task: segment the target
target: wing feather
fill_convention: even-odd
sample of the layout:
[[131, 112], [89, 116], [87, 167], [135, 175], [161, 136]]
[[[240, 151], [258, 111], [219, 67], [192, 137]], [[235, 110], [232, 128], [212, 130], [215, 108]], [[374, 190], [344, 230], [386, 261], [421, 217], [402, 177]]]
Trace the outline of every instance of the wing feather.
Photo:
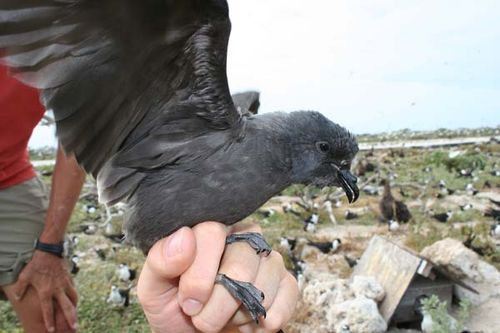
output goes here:
[[[0, 0], [0, 60], [9, 67], [14, 75], [25, 83], [42, 90], [42, 100], [47, 109], [53, 110], [57, 126], [57, 135], [67, 153], [73, 153], [86, 170], [96, 176], [102, 171], [100, 182], [109, 200], [114, 202], [128, 196], [142, 179], [141, 173], [146, 169], [165, 165], [178, 160], [178, 146], [190, 138], [199, 136], [206, 132], [230, 128], [239, 122], [240, 115], [234, 107], [227, 84], [226, 67], [227, 46], [230, 30], [227, 1], [223, 0], [106, 0]], [[153, 145], [145, 149], [146, 143]], [[165, 133], [166, 128], [173, 133]]]

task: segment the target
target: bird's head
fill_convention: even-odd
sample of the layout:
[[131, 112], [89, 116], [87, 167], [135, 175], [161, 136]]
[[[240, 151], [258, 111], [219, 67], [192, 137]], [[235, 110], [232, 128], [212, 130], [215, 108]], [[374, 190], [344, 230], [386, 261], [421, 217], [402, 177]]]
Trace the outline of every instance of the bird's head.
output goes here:
[[332, 122], [318, 112], [311, 112], [299, 111], [290, 114], [291, 125], [295, 130], [291, 139], [292, 177], [292, 182], [308, 185], [315, 185], [320, 187], [331, 186], [342, 187], [346, 193], [350, 203], [356, 201], [359, 196], [359, 190], [357, 186], [357, 178], [351, 174], [350, 170], [352, 162], [359, 149], [354, 135], [339, 125]]

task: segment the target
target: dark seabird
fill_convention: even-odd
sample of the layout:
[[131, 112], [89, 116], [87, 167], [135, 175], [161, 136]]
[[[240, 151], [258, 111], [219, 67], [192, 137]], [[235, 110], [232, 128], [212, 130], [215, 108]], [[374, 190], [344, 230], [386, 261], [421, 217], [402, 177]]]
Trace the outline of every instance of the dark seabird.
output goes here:
[[360, 216], [359, 215], [355, 213], [350, 211], [351, 210], [346, 210], [345, 213], [345, 219], [347, 220], [351, 220], [356, 219]]
[[459, 177], [467, 177], [472, 178], [473, 176], [473, 171], [470, 169], [461, 169], [459, 172]]
[[450, 210], [445, 213], [435, 213], [431, 212], [433, 218], [439, 222], [444, 223], [448, 222], [448, 220], [452, 217], [453, 213], [451, 210]]
[[469, 203], [463, 205], [459, 205], [459, 206], [462, 212], [463, 211], [467, 211], [473, 209], [473, 205]]
[[297, 279], [298, 275], [303, 273], [307, 265], [306, 264], [304, 261], [292, 255], [291, 254], [290, 259], [292, 263], [292, 273]]
[[288, 203], [282, 206], [283, 212], [287, 214], [292, 214], [298, 217], [302, 216], [301, 215], [300, 213], [295, 210], [290, 202], [288, 202]]
[[311, 215], [304, 220], [304, 224], [312, 224], [317, 225], [319, 222], [319, 214], [317, 213], [312, 213]]
[[309, 222], [305, 222], [303, 229], [306, 232], [311, 233], [315, 233], [317, 229], [316, 224], [314, 223]]
[[103, 261], [107, 260], [106, 259], [106, 253], [103, 249], [99, 248], [94, 248], [94, 251], [99, 258]]
[[489, 208], [485, 211], [484, 216], [493, 218], [496, 221], [500, 221], [500, 209], [490, 208]]
[[496, 201], [490, 198], [489, 201], [493, 204], [499, 207], [500, 207], [500, 201]]
[[297, 243], [297, 239], [294, 238], [282, 237], [280, 239], [280, 247], [288, 251], [289, 252], [294, 251], [295, 248]]
[[257, 212], [259, 215], [265, 218], [268, 218], [274, 215], [277, 212], [274, 209], [270, 208], [262, 208], [264, 209], [259, 209]]
[[131, 269], [126, 263], [123, 263], [119, 265], [118, 270], [118, 276], [120, 280], [124, 282], [128, 282], [133, 281], [136, 277], [136, 271], [135, 269]]
[[79, 271], [80, 269], [78, 265], [79, 261], [79, 256], [77, 255], [73, 255], [70, 259], [69, 265], [69, 269], [71, 274], [76, 275]]
[[[350, 203], [356, 201], [359, 195], [356, 178], [350, 172], [351, 163], [359, 149], [354, 136], [345, 129], [317, 112], [305, 111], [256, 115], [238, 112], [230, 95], [226, 72], [227, 49], [230, 32], [229, 8], [226, 0], [142, 0], [111, 0], [98, 2], [90, 0], [17, 0], [0, 2], [0, 60], [10, 67], [13, 74], [23, 82], [41, 90], [41, 98], [46, 108], [54, 111], [58, 138], [67, 154], [74, 155], [83, 168], [97, 178], [100, 202], [109, 205], [122, 201], [127, 203], [124, 225], [127, 240], [147, 253], [155, 242], [184, 226], [193, 226], [207, 220], [217, 221], [230, 225], [242, 220], [291, 184], [343, 187]], [[245, 284], [220, 274], [216, 280], [225, 286], [246, 305], [255, 320], [266, 312], [260, 304], [260, 294]], [[247, 241], [259, 252], [267, 253], [268, 245], [253, 234], [237, 240]], [[228, 245], [235, 240], [228, 237]]]
[[479, 190], [476, 189], [473, 184], [470, 183], [466, 185], [465, 190], [466, 194], [473, 196], [474, 196], [479, 193]]
[[316, 248], [325, 254], [332, 253], [336, 252], [340, 247], [342, 242], [339, 238], [335, 239], [336, 240], [325, 242], [318, 242], [308, 241], [308, 245]]
[[400, 223], [407, 223], [412, 217], [410, 212], [407, 206], [402, 201], [396, 200], [393, 196], [391, 192], [391, 188], [388, 180], [383, 180], [382, 183], [384, 187], [384, 192], [381, 200], [379, 206], [381, 213], [383, 217], [386, 221], [393, 221]]
[[440, 198], [442, 198], [447, 195], [453, 195], [456, 191], [457, 190], [450, 189], [446, 186], [446, 182], [444, 180], [440, 180], [439, 184], [438, 184], [440, 191], [440, 192], [437, 197]]
[[104, 234], [104, 238], [105, 237], [114, 243], [118, 244], [122, 244], [125, 240], [126, 239], [125, 234], [121, 233], [117, 233], [115, 234]]
[[350, 268], [351, 268], [355, 267], [358, 263], [359, 262], [359, 258], [353, 258], [347, 255], [344, 255], [344, 258], [348, 264]]
[[474, 232], [470, 231], [467, 236], [465, 240], [462, 242], [464, 246], [481, 256], [491, 255], [494, 254], [495, 250], [491, 248], [487, 245], [483, 245], [479, 244], [479, 245], [474, 244], [474, 240], [475, 240], [477, 236]]
[[80, 232], [81, 231], [87, 235], [94, 235], [97, 231], [97, 226], [94, 224], [81, 224], [83, 225], [79, 225]]

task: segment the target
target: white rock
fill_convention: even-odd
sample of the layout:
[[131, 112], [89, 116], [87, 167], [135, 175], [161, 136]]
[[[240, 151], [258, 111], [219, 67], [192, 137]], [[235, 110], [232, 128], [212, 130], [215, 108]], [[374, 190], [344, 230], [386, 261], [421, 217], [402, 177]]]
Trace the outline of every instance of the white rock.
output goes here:
[[459, 299], [467, 298], [475, 305], [480, 304], [493, 297], [500, 298], [500, 272], [493, 266], [485, 262], [474, 252], [467, 248], [458, 240], [447, 238], [423, 249], [421, 254], [449, 272], [466, 284], [480, 292], [479, 295], [472, 292], [456, 285], [455, 292]]
[[331, 274], [324, 273], [319, 275], [318, 278], [310, 281], [303, 291], [303, 300], [308, 303], [315, 306], [329, 307], [333, 303], [345, 302], [345, 300], [353, 298], [353, 294], [348, 285], [346, 280], [340, 279]]
[[352, 333], [381, 333], [387, 331], [387, 324], [378, 311], [377, 303], [371, 299], [367, 299], [362, 297], [346, 301], [338, 304], [334, 304], [328, 311], [327, 309], [326, 318], [328, 323], [328, 327], [334, 328], [335, 331], [339, 331], [342, 325], [348, 325]]
[[378, 303], [382, 301], [385, 296], [385, 292], [382, 286], [378, 283], [376, 279], [372, 277], [362, 276], [354, 276], [351, 286], [351, 288], [356, 297], [363, 297], [374, 300]]

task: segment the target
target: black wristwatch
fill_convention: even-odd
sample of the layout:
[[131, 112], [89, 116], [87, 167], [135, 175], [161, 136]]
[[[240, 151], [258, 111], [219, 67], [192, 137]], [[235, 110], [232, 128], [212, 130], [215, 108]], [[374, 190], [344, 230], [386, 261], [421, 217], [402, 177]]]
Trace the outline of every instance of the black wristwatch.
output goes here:
[[41, 242], [37, 239], [35, 242], [35, 250], [37, 250], [48, 253], [63, 258], [64, 248], [64, 242], [62, 242], [55, 244], [50, 244]]

